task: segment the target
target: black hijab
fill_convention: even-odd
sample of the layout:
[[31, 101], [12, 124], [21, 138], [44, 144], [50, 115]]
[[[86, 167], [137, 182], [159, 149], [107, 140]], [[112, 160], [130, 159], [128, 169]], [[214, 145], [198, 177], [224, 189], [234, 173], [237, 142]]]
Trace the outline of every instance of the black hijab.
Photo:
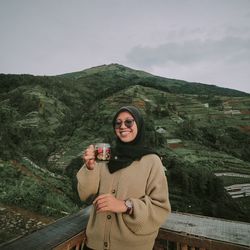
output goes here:
[[158, 154], [153, 150], [144, 146], [145, 132], [144, 121], [142, 116], [140, 112], [136, 107], [132, 106], [124, 106], [118, 110], [114, 117], [112, 124], [115, 131], [115, 122], [118, 116], [122, 112], [129, 112], [133, 117], [137, 126], [138, 130], [137, 134], [134, 140], [130, 142], [125, 142], [121, 141], [117, 136], [116, 140], [116, 144], [114, 148], [112, 148], [111, 154], [111, 158], [108, 164], [109, 173], [113, 173], [121, 169], [129, 166], [132, 162], [136, 160], [140, 160], [142, 156], [149, 154]]

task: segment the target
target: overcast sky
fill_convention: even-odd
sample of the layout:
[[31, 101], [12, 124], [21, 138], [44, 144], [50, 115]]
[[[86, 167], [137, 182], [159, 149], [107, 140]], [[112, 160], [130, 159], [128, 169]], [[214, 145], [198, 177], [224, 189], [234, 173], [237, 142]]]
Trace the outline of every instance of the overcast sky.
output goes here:
[[25, 73], [37, 75], [54, 75], [78, 71], [104, 64], [117, 63], [164, 77], [204, 83], [240, 90], [250, 93], [250, 0], [93, 0], [0, 0], [0, 73], [11, 73], [18, 74]]

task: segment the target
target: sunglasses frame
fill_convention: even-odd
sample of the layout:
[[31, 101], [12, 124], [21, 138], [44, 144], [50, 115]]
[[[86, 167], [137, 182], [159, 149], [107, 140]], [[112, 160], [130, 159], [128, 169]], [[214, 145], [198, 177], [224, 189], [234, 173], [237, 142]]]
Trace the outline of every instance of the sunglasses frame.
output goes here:
[[120, 120], [116, 120], [114, 124], [115, 129], [120, 129], [123, 123], [127, 128], [131, 128], [134, 124], [135, 120], [133, 119], [126, 119], [123, 121], [119, 119]]

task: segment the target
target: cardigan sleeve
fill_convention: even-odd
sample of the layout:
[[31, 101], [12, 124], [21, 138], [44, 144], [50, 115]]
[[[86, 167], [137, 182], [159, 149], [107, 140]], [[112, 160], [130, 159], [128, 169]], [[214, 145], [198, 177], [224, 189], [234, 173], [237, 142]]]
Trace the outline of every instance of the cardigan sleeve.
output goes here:
[[77, 184], [77, 188], [79, 196], [82, 201], [86, 201], [98, 193], [99, 184], [100, 178], [100, 172], [99, 174], [100, 169], [97, 164], [93, 170], [88, 170], [84, 164], [77, 173], [77, 175], [76, 175], [78, 183]]
[[151, 170], [149, 174], [146, 189], [146, 195], [138, 199], [131, 197], [131, 200], [133, 204], [133, 214], [131, 215], [124, 214], [123, 217], [124, 221], [128, 228], [136, 234], [140, 235], [144, 235], [149, 234], [158, 230], [160, 226], [164, 223], [171, 211], [171, 208], [169, 200], [168, 186], [167, 179], [165, 175], [164, 168], [159, 157], [155, 155], [153, 158], [152, 162], [148, 163], [151, 167]]

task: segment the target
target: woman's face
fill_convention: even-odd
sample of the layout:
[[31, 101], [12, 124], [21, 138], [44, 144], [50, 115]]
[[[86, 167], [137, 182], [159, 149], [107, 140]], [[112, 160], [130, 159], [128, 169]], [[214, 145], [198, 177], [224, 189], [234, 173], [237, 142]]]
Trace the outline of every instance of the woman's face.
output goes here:
[[115, 123], [115, 132], [118, 138], [123, 142], [130, 142], [134, 140], [135, 139], [138, 132], [138, 130], [136, 122], [135, 122], [133, 117], [129, 112], [123, 111], [125, 112], [121, 112], [118, 116]]

